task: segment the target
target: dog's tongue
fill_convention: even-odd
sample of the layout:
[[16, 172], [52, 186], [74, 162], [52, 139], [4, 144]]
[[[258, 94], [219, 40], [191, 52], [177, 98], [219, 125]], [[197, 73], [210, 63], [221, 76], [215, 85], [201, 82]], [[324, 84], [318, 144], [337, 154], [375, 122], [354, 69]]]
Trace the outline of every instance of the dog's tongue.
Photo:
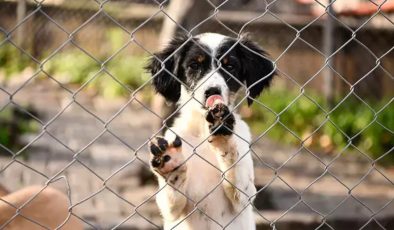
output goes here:
[[222, 96], [218, 95], [212, 95], [208, 97], [206, 101], [206, 107], [213, 107], [214, 104], [221, 102], [223, 102], [223, 100]]

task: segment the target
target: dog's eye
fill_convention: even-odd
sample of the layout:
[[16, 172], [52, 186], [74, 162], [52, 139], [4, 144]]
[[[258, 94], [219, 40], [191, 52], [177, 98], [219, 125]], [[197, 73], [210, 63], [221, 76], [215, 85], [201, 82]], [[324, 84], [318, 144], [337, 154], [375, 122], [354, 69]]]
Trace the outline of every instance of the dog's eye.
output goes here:
[[231, 64], [228, 64], [224, 66], [226, 69], [226, 70], [230, 71], [234, 70], [235, 66]]
[[189, 64], [188, 68], [189, 68], [193, 70], [198, 70], [199, 66], [199, 64], [197, 62], [193, 62]]

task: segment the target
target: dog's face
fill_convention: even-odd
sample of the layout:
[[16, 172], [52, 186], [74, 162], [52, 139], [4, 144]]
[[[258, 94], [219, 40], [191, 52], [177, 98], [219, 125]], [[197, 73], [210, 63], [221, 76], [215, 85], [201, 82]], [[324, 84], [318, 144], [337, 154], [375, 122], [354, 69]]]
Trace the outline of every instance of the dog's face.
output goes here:
[[248, 105], [252, 104], [253, 100], [261, 93], [263, 89], [269, 85], [272, 78], [275, 73], [273, 63], [267, 59], [266, 54], [259, 46], [249, 40], [244, 38], [237, 42], [237, 40], [223, 35], [211, 33], [204, 33], [190, 39], [186, 37], [178, 37], [172, 40], [166, 48], [152, 57], [147, 68], [151, 73], [153, 78], [153, 84], [157, 92], [164, 96], [169, 102], [179, 102], [181, 105], [186, 103], [197, 109], [204, 109], [208, 97], [217, 94], [221, 96], [227, 105], [231, 105], [234, 99], [233, 95], [242, 87], [246, 90]]

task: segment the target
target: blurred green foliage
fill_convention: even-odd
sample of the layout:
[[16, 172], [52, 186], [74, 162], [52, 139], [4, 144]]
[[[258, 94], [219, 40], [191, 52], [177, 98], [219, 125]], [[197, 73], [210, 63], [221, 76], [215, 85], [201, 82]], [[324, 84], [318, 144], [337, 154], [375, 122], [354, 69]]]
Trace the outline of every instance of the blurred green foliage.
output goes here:
[[44, 69], [47, 69], [49, 74], [54, 75], [63, 75], [62, 82], [83, 84], [93, 78], [87, 86], [94, 89], [99, 93], [107, 97], [126, 95], [139, 87], [144, 83], [150, 79], [149, 75], [145, 72], [143, 67], [146, 62], [146, 58], [142, 56], [136, 56], [123, 52], [117, 53], [126, 42], [121, 29], [108, 29], [107, 36], [108, 44], [103, 49], [103, 53], [101, 57], [94, 57], [98, 60], [105, 60], [115, 53], [103, 66], [106, 70], [101, 70], [101, 64], [80, 50], [67, 50], [58, 53], [46, 63]]
[[59, 54], [53, 59], [48, 62], [46, 67], [48, 71], [48, 73], [56, 78], [60, 75], [63, 76], [60, 81], [68, 83], [79, 84], [83, 84], [89, 82], [87, 87], [97, 90], [101, 94], [107, 97], [125, 95], [136, 89], [144, 83], [149, 80], [149, 76], [144, 71], [143, 66], [146, 58], [133, 56], [125, 56], [117, 57], [117, 61], [111, 61], [105, 65], [106, 71], [102, 70], [100, 73], [100, 65], [88, 56], [85, 54], [78, 52], [64, 52]]
[[[30, 60], [28, 56], [24, 54], [9, 42], [4, 42], [0, 47], [0, 70], [4, 72], [6, 76], [9, 76], [15, 73], [21, 72], [23, 70], [29, 65], [31, 61]], [[4, 37], [0, 35], [0, 42], [3, 41]]]
[[[309, 94], [299, 95], [299, 92], [288, 90], [274, 90], [274, 89], [260, 97], [259, 103], [254, 103], [251, 116], [247, 119], [253, 130], [256, 135], [266, 132], [268, 136], [283, 143], [292, 144], [299, 144], [304, 140], [304, 145], [328, 153], [333, 151], [338, 152], [342, 150], [351, 142], [353, 146], [349, 147], [348, 150], [362, 151], [364, 153], [369, 154], [371, 158], [376, 159], [394, 147], [394, 136], [391, 131], [394, 130], [394, 107], [392, 103], [385, 107], [389, 100], [373, 101], [367, 101], [368, 106], [352, 95], [342, 102], [341, 104], [339, 100], [335, 103], [340, 105], [334, 108], [329, 112], [325, 104], [322, 96]], [[394, 154], [388, 154], [378, 163], [389, 164], [394, 163]], [[373, 104], [373, 108], [368, 107]], [[384, 124], [385, 128], [379, 124]]]
[[[14, 107], [9, 106], [1, 110], [0, 115], [0, 144], [6, 147], [11, 150], [16, 150], [22, 143], [20, 143], [20, 136], [27, 133], [37, 132], [39, 129], [39, 123], [35, 121], [28, 115]], [[36, 113], [30, 108], [24, 108], [34, 115]]]
[[[87, 54], [76, 48], [72, 48], [61, 50], [43, 63], [43, 69], [54, 78], [65, 84], [83, 84], [89, 82], [86, 87], [96, 90], [100, 94], [110, 97], [129, 94], [151, 78], [145, 71], [143, 67], [146, 62], [146, 57], [133, 55], [132, 52], [121, 52], [117, 53], [127, 41], [123, 31], [117, 28], [109, 29], [106, 34], [108, 42], [101, 47], [102, 52], [95, 57], [98, 61], [92, 58]], [[0, 69], [8, 79], [13, 74], [23, 71], [28, 66], [34, 67], [33, 61], [25, 54], [24, 54], [9, 42], [5, 41], [0, 47]], [[111, 58], [102, 66], [102, 62], [110, 57], [111, 55], [115, 55]], [[0, 35], [0, 42], [4, 41], [4, 37]], [[104, 66], [106, 71], [102, 70]], [[49, 55], [42, 55], [45, 57]], [[94, 77], [90, 82], [89, 80]]]

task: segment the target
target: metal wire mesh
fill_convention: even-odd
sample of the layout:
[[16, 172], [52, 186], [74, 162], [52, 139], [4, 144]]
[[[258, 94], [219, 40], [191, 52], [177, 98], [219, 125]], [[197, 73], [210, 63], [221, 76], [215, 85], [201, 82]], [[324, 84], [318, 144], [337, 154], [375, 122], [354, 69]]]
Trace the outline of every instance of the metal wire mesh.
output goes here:
[[[110, 70], [109, 64], [118, 61], [117, 56], [132, 46], [134, 50], [152, 56], [155, 49], [143, 40], [151, 34], [140, 37], [139, 32], [150, 23], [156, 22], [158, 17], [170, 19], [178, 29], [188, 35], [188, 41], [194, 41], [192, 34], [211, 20], [226, 33], [236, 37], [240, 43], [242, 33], [259, 22], [267, 20], [283, 27], [289, 41], [271, 60], [281, 78], [298, 90], [298, 94], [282, 111], [276, 111], [257, 99], [253, 102], [274, 116], [274, 122], [255, 136], [250, 144], [250, 152], [242, 153], [233, 167], [247, 154], [252, 154], [256, 165], [264, 169], [266, 178], [256, 194], [249, 198], [249, 205], [253, 206], [257, 218], [272, 229], [281, 229], [279, 224], [302, 205], [317, 220], [312, 229], [337, 229], [338, 224], [330, 222], [330, 218], [347, 202], [351, 200], [367, 213], [356, 229], [366, 229], [372, 226], [376, 229], [390, 229], [392, 222], [383, 219], [378, 215], [390, 209], [393, 199], [393, 178], [379, 164], [382, 159], [393, 153], [393, 124], [383, 122], [378, 119], [382, 111], [392, 106], [393, 98], [388, 88], [389, 99], [378, 109], [356, 90], [376, 70], [387, 76], [389, 84], [394, 80], [391, 67], [387, 68], [383, 60], [391, 55], [394, 48], [392, 42], [380, 37], [390, 47], [377, 52], [366, 43], [360, 35], [377, 18], [385, 21], [389, 32], [394, 29], [393, 18], [382, 8], [391, 1], [368, 1], [375, 6], [375, 11], [360, 23], [345, 21], [331, 9], [337, 1], [314, 2], [323, 12], [302, 25], [292, 23], [273, 10], [282, 0], [265, 1], [264, 11], [252, 14], [235, 27], [225, 22], [226, 18], [221, 9], [232, 0], [214, 2], [206, 0], [212, 9], [209, 16], [191, 28], [187, 29], [169, 15], [166, 10], [167, 1], [150, 1], [152, 12], [149, 16], [138, 18], [131, 30], [127, 24], [129, 19], [113, 16], [110, 6], [111, 0], [85, 2], [92, 7], [85, 10], [80, 24], [72, 26], [65, 26], [64, 22], [54, 17], [56, 13], [55, 6], [48, 6], [45, 1], [29, 2], [30, 11], [8, 28], [0, 27], [3, 38], [0, 42], [0, 49], [7, 44], [27, 58], [35, 68], [13, 88], [3, 84], [0, 88], [2, 98], [0, 112], [12, 106], [27, 116], [39, 125], [39, 131], [18, 149], [13, 150], [0, 142], [0, 147], [7, 155], [0, 170], [0, 177], [13, 178], [8, 173], [19, 171], [12, 168], [18, 167], [30, 174], [38, 175], [39, 179], [35, 181], [43, 187], [19, 207], [0, 197], [0, 201], [14, 209], [14, 215], [1, 225], [0, 229], [7, 229], [16, 218], [22, 218], [45, 229], [49, 228], [21, 211], [49, 187], [59, 183], [69, 198], [68, 217], [55, 229], [61, 229], [72, 216], [82, 221], [87, 228], [119, 228], [125, 226], [130, 221], [132, 226], [137, 224], [133, 220], [138, 217], [145, 224], [143, 228], [161, 228], [161, 221], [153, 218], [154, 214], [144, 209], [156, 196], [162, 188], [136, 201], [127, 197], [122, 189], [114, 189], [114, 183], [129, 183], [120, 177], [137, 165], [148, 168], [146, 146], [150, 138], [169, 128], [166, 124], [166, 118], [154, 111], [151, 106], [141, 98], [140, 93], [150, 86], [151, 78], [132, 88]], [[93, 75], [87, 76], [82, 85], [70, 87], [62, 82], [47, 69], [48, 64], [69, 46], [87, 56], [97, 67]], [[26, 48], [15, 38], [22, 27], [28, 27], [35, 16], [51, 24], [63, 38], [62, 42], [51, 43], [52, 46], [43, 58]], [[120, 86], [129, 98], [119, 103], [109, 113], [104, 114], [93, 108], [83, 98], [90, 85], [103, 75]], [[60, 108], [53, 111], [43, 118], [26, 108], [20, 99], [25, 89], [33, 89], [41, 86], [32, 83], [44, 77], [63, 97]], [[98, 44], [81, 44], [79, 38], [83, 36], [95, 36], [94, 30], [101, 27], [88, 28], [97, 19], [120, 29], [127, 39], [125, 43], [113, 50], [111, 54], [104, 57], [90, 49]], [[316, 128], [303, 136], [287, 126], [281, 117], [300, 100], [305, 100], [318, 109], [324, 118]], [[304, 74], [304, 80], [297, 79], [280, 66], [284, 56], [295, 47], [298, 43], [317, 54], [324, 62], [313, 73]], [[345, 104], [348, 98], [355, 98], [372, 113], [373, 119], [365, 125], [356, 133], [351, 135], [331, 118], [337, 109]], [[360, 77], [352, 81], [335, 67], [334, 58], [347, 49], [351, 44], [361, 48], [374, 60], [374, 65]], [[289, 133], [299, 144], [274, 165], [260, 144], [274, 127], [279, 127]], [[306, 143], [326, 125], [334, 126], [337, 132], [344, 136], [347, 144], [336, 154], [327, 158], [310, 149]], [[251, 200], [277, 183], [294, 195], [295, 200], [289, 201], [283, 211], [273, 216], [257, 207]], [[388, 150], [375, 159], [353, 142], [362, 132], [375, 125], [381, 126], [388, 132], [389, 144]], [[99, 154], [108, 154], [114, 141], [125, 150], [127, 157], [123, 158], [108, 171], [98, 171], [101, 167], [93, 166], [84, 155], [103, 138], [109, 149]], [[328, 210], [324, 210], [311, 204], [305, 195], [313, 187], [328, 177], [342, 190], [344, 195], [336, 200]], [[79, 215], [80, 207], [102, 194], [106, 194], [96, 200], [106, 200], [104, 211], [111, 212], [111, 201], [118, 200], [127, 212], [121, 215], [113, 214], [115, 222], [109, 227], [94, 223], [105, 213], [97, 214], [96, 220], [88, 216], [89, 210]], [[350, 148], [363, 158], [367, 165], [357, 180], [350, 184], [338, 174], [335, 164]], [[320, 171], [301, 186], [295, 186], [293, 182], [283, 176], [283, 169], [289, 166], [294, 159], [305, 155], [309, 157], [305, 164], [313, 163], [319, 165]], [[339, 81], [345, 90], [340, 100], [329, 107], [323, 105], [308, 92], [311, 82], [320, 81], [320, 76], [324, 76], [324, 85], [330, 85], [330, 81]], [[388, 197], [380, 208], [371, 208], [371, 203], [359, 197], [355, 191], [373, 174], [381, 178], [387, 186], [383, 191]], [[135, 130], [125, 130], [116, 122], [129, 110], [144, 111], [134, 116], [149, 114], [151, 120], [160, 120], [163, 126], [145, 135], [140, 126]], [[61, 157], [54, 154], [43, 165], [25, 158], [22, 156], [40, 143], [42, 139], [49, 140], [57, 148], [68, 153], [66, 162], [56, 165], [56, 160]], [[65, 130], [56, 131], [55, 127], [67, 126], [77, 122], [82, 128], [87, 120], [93, 121], [91, 129], [75, 131], [83, 133], [89, 137], [76, 144], [65, 137], [78, 133], [61, 133]], [[188, 219], [194, 212], [199, 212], [223, 229], [231, 225], [232, 221], [223, 226], [201, 209], [199, 204], [224, 182], [232, 183], [225, 176], [230, 169], [221, 173], [222, 179], [212, 191], [199, 200], [188, 199], [195, 207], [184, 219]], [[74, 198], [77, 189], [69, 184], [70, 177], [77, 175], [82, 177], [78, 182], [83, 184], [83, 174], [90, 174], [89, 180], [94, 177], [96, 187]], [[302, 35], [318, 24], [323, 27], [326, 22], [336, 27], [326, 32], [324, 41], [310, 40]], [[323, 42], [333, 42], [333, 31], [340, 27], [348, 36], [343, 36], [341, 44], [322, 47]], [[184, 144], [189, 145], [195, 154], [212, 167], [216, 167], [198, 154], [198, 146], [194, 146], [183, 139]], [[242, 104], [248, 97], [242, 95], [234, 110], [242, 109]], [[139, 142], [128, 142], [130, 137], [142, 135]], [[12, 187], [19, 188], [26, 185], [22, 183]], [[238, 133], [232, 133], [241, 139], [245, 139]], [[70, 109], [76, 116], [68, 116]], [[264, 174], [256, 174], [256, 181]], [[244, 90], [248, 92], [248, 86], [243, 86]], [[315, 199], [328, 199], [323, 196]], [[164, 70], [176, 78], [170, 71]], [[6, 185], [12, 182], [2, 181]], [[111, 160], [109, 155], [104, 160]], [[98, 147], [106, 148], [105, 144]], [[138, 120], [139, 116], [131, 119]], [[77, 113], [75, 108], [82, 112]], [[49, 86], [43, 83], [43, 87]]]

